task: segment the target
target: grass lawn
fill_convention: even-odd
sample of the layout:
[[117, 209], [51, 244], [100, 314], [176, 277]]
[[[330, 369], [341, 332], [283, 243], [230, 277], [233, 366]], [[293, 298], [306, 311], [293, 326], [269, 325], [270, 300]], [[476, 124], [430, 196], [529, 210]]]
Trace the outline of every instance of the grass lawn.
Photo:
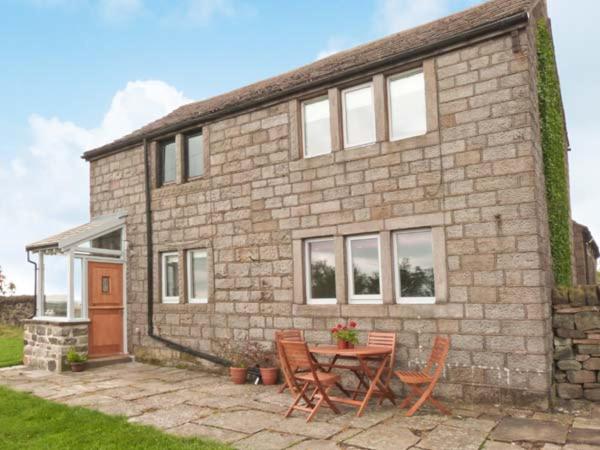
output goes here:
[[38, 398], [31, 395], [14, 391], [0, 386], [0, 448], [5, 449], [148, 449], [186, 449], [225, 450], [231, 448], [211, 441], [192, 438], [181, 438], [165, 434], [155, 428], [128, 423], [125, 417], [109, 416], [102, 413], [79, 407], [70, 407]]
[[0, 324], [0, 368], [15, 365], [21, 364], [23, 353], [23, 329], [20, 327]]

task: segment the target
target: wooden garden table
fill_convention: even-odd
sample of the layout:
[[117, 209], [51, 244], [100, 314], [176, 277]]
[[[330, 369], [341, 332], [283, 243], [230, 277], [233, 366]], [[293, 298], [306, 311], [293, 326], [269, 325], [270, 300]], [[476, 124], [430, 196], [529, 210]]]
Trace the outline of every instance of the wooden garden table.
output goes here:
[[[373, 346], [357, 346], [351, 349], [341, 349], [336, 346], [330, 345], [309, 346], [309, 350], [312, 355], [328, 356], [333, 358], [328, 371], [335, 367], [340, 368], [351, 369], [347, 366], [336, 366], [335, 363], [338, 358], [354, 358], [358, 360], [361, 372], [368, 380], [369, 386], [365, 396], [362, 400], [332, 396], [329, 397], [332, 401], [350, 405], [358, 408], [357, 417], [361, 416], [376, 388], [386, 398], [395, 404], [395, 396], [393, 392], [381, 378], [386, 367], [390, 362], [392, 348]], [[379, 365], [373, 368], [369, 367], [369, 362], [375, 362]]]

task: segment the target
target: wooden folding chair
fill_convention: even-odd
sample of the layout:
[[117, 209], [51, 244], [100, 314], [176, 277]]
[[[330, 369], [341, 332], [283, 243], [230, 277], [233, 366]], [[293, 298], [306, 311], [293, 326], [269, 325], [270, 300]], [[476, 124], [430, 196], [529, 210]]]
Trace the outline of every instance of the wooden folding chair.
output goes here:
[[412, 390], [410, 392], [401, 404], [399, 408], [404, 408], [408, 406], [413, 398], [420, 396], [414, 404], [405, 415], [411, 417], [427, 400], [440, 411], [444, 414], [451, 415], [450, 411], [432, 396], [433, 391], [443, 371], [445, 362], [450, 346], [450, 341], [449, 337], [445, 337], [437, 336], [428, 361], [424, 369], [420, 372], [399, 370], [393, 373]]
[[[292, 381], [293, 385], [292, 392], [297, 393], [293, 402], [285, 414], [285, 417], [289, 417], [294, 410], [300, 410], [309, 413], [306, 421], [310, 422], [324, 402], [337, 414], [339, 414], [339, 410], [328, 396], [328, 392], [340, 379], [338, 375], [318, 370], [318, 367], [311, 356], [306, 343], [302, 342], [289, 341], [281, 340], [280, 344], [282, 356], [282, 362], [286, 367], [288, 373], [293, 374]], [[312, 394], [308, 395], [307, 391], [310, 386], [314, 388]], [[301, 400], [304, 400], [305, 406], [299, 404]]]
[[[374, 346], [390, 348], [392, 349], [389, 362], [382, 377], [387, 388], [389, 388], [389, 384], [395, 362], [396, 340], [396, 333], [392, 332], [379, 332], [371, 331], [368, 333], [367, 344], [369, 346]], [[361, 391], [361, 386], [368, 390], [368, 386], [362, 373], [358, 369], [355, 373], [359, 381], [359, 382], [352, 398], [356, 398]], [[379, 399], [378, 403], [380, 406], [385, 398], [386, 398], [377, 388], [373, 395], [378, 395]]]
[[286, 388], [292, 389], [294, 385], [292, 381], [294, 375], [287, 373], [285, 368], [282, 362], [280, 343], [283, 340], [287, 341], [304, 342], [304, 334], [303, 330], [297, 329], [288, 329], [286, 330], [277, 330], [275, 333], [276, 346], [278, 358], [280, 362], [280, 366], [282, 370], [284, 377], [285, 383], [279, 388], [278, 393], [282, 393]]

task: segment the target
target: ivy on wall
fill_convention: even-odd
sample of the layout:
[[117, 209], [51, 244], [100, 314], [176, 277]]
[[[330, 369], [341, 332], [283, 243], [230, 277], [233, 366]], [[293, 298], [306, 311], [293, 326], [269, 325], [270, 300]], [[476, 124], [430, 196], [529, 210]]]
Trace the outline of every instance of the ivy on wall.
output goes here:
[[544, 166], [546, 186], [546, 193], [549, 223], [551, 252], [555, 282], [560, 286], [571, 286], [572, 280], [570, 221], [569, 201], [565, 146], [566, 140], [564, 119], [560, 94], [560, 89], [551, 34], [546, 19], [539, 19], [537, 26], [538, 86], [538, 93]]

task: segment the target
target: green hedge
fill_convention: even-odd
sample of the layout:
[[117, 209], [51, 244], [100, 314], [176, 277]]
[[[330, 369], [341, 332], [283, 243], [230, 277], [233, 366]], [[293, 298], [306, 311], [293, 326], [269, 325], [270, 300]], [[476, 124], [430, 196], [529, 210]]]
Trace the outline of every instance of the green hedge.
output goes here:
[[551, 252], [553, 263], [553, 269], [556, 285], [570, 286], [572, 279], [569, 198], [567, 172], [566, 173], [565, 129], [559, 83], [551, 34], [545, 19], [539, 19], [537, 27], [538, 85], [538, 91], [540, 115], [547, 202], [549, 220]]

